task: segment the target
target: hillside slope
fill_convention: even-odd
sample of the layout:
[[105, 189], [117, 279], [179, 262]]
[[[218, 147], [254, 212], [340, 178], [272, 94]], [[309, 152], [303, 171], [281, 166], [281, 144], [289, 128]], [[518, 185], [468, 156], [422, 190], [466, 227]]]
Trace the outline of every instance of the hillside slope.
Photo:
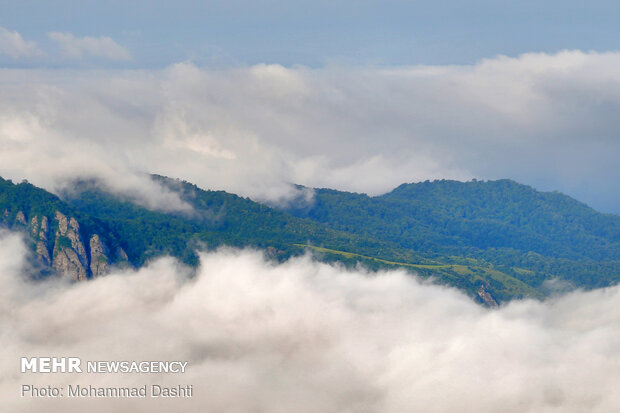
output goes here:
[[282, 211], [227, 192], [203, 190], [192, 184], [160, 176], [152, 178], [167, 186], [193, 207], [191, 213], [171, 213], [149, 210], [125, 198], [105, 192], [94, 182], [77, 182], [70, 193], [56, 196], [25, 182], [17, 184], [0, 179], [0, 223], [28, 234], [34, 254], [40, 264], [58, 272], [70, 272], [76, 280], [101, 275], [114, 265], [133, 265], [137, 268], [156, 256], [171, 255], [190, 265], [197, 265], [196, 250], [228, 246], [261, 248], [271, 258], [280, 261], [309, 250], [322, 261], [336, 261], [348, 266], [362, 264], [370, 269], [403, 268], [459, 288], [488, 305], [518, 297], [541, 297], [550, 292], [544, 281], [557, 278], [567, 281], [574, 287], [594, 288], [620, 281], [619, 239], [620, 217], [599, 213], [565, 195], [539, 192], [511, 181], [469, 182], [442, 181], [402, 185], [390, 193], [377, 197], [324, 189], [316, 189], [314, 202], [302, 209]]
[[387, 194], [376, 197], [327, 189], [316, 189], [314, 204], [309, 208], [288, 211], [297, 216], [308, 218], [342, 231], [392, 242], [402, 248], [415, 251], [428, 257], [450, 257], [462, 263], [464, 259], [482, 260], [503, 268], [518, 267], [513, 274], [530, 285], [538, 287], [545, 279], [557, 277], [569, 280], [578, 286], [593, 287], [608, 285], [620, 281], [620, 216], [597, 213], [588, 206], [560, 193], [543, 193], [510, 180], [461, 182], [443, 180], [411, 184], [404, 184]]

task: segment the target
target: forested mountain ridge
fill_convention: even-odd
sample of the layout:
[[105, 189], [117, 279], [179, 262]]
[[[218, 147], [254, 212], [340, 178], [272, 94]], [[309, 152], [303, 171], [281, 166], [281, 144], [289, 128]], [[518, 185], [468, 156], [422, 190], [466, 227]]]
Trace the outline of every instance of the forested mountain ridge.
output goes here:
[[620, 216], [599, 213], [586, 205], [558, 192], [539, 192], [530, 187], [506, 180], [464, 182], [444, 180], [401, 185], [387, 194], [375, 197], [326, 189], [315, 189], [315, 202], [311, 208], [300, 211], [291, 211], [294, 215], [309, 218], [349, 232], [367, 234], [382, 239], [387, 238], [403, 247], [423, 251], [462, 254], [492, 248], [504, 248], [535, 252], [545, 256], [571, 259], [620, 260]]
[[620, 281], [620, 216], [599, 213], [586, 205], [558, 192], [540, 192], [528, 186], [505, 179], [494, 181], [478, 181], [464, 182], [445, 180], [401, 185], [389, 193], [376, 197], [327, 189], [316, 189], [313, 207], [289, 211], [294, 215], [325, 223], [336, 229], [390, 241], [405, 249], [411, 249], [426, 257], [438, 257], [442, 261], [466, 263], [463, 259], [481, 260], [539, 289], [545, 280], [551, 278], [565, 279], [576, 286], [599, 287]]
[[[550, 292], [545, 281], [558, 278], [576, 287], [590, 288], [610, 285], [620, 281], [620, 217], [597, 212], [566, 195], [541, 192], [509, 180], [460, 182], [446, 180], [402, 185], [387, 194], [376, 197], [327, 189], [315, 189], [313, 201], [295, 209], [281, 210], [222, 191], [205, 191], [190, 183], [154, 175], [153, 179], [175, 191], [194, 209], [191, 213], [168, 213], [146, 209], [125, 198], [102, 191], [96, 182], [77, 182], [71, 192], [56, 196], [25, 182], [17, 184], [0, 179], [0, 220], [5, 225], [28, 233], [37, 259], [61, 272], [72, 272], [75, 278], [88, 278], [103, 274], [111, 265], [141, 266], [150, 259], [165, 254], [172, 255], [191, 265], [197, 265], [196, 250], [224, 246], [261, 248], [273, 259], [283, 260], [311, 249], [320, 260], [336, 261], [349, 265], [360, 263], [371, 269], [401, 267], [459, 288], [489, 305], [517, 297], [541, 297]], [[45, 246], [49, 256], [48, 263], [40, 253], [42, 219], [49, 227]]]

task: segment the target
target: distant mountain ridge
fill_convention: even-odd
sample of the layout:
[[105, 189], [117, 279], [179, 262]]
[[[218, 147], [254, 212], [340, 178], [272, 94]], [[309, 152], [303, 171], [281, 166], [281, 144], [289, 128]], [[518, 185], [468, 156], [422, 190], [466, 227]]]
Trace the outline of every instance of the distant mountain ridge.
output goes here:
[[69, 273], [75, 280], [100, 276], [116, 265], [141, 266], [150, 259], [164, 254], [173, 255], [189, 265], [197, 265], [196, 250], [224, 246], [261, 248], [270, 258], [281, 261], [310, 250], [321, 260], [353, 265], [360, 263], [371, 269], [401, 267], [459, 288], [487, 305], [524, 296], [541, 297], [550, 292], [545, 281], [558, 278], [576, 287], [591, 288], [610, 285], [620, 281], [620, 217], [598, 212], [561, 193], [543, 193], [510, 180], [461, 182], [444, 180], [401, 185], [389, 193], [376, 197], [327, 189], [315, 189], [313, 202], [300, 208], [277, 209], [222, 191], [205, 191], [190, 183], [154, 175], [153, 179], [175, 191], [195, 209], [193, 214], [169, 213], [149, 210], [123, 197], [105, 192], [94, 182], [77, 182], [74, 190], [59, 197], [25, 182], [18, 184], [0, 179], [0, 224], [29, 233], [34, 259], [50, 271]]

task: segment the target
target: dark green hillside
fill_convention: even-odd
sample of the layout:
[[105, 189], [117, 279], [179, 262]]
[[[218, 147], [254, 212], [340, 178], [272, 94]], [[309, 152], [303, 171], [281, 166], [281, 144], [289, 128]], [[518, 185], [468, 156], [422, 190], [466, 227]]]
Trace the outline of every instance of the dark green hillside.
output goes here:
[[513, 274], [531, 285], [537, 285], [547, 278], [555, 276], [570, 280], [579, 285], [590, 287], [606, 285], [620, 280], [620, 216], [602, 214], [561, 193], [543, 193], [510, 180], [461, 182], [444, 180], [440, 181], [401, 185], [390, 193], [376, 197], [327, 189], [317, 189], [313, 208], [290, 213], [330, 225], [332, 228], [395, 243], [400, 247], [443, 260], [447, 257], [460, 262], [463, 257], [486, 261], [507, 271], [514, 266], [520, 269]]
[[181, 194], [183, 199], [194, 207], [194, 212], [186, 214], [152, 211], [113, 195], [103, 192], [88, 184], [79, 184], [79, 189], [66, 199], [73, 207], [107, 224], [123, 241], [123, 246], [133, 264], [140, 265], [151, 257], [163, 254], [171, 254], [190, 264], [196, 264], [195, 250], [201, 248], [212, 248], [224, 245], [241, 247], [248, 246], [263, 248], [272, 247], [276, 254], [283, 259], [303, 251], [297, 244], [307, 244], [330, 247], [341, 250], [353, 250], [369, 254], [374, 254], [411, 261], [423, 259], [408, 251], [401, 251], [392, 244], [334, 230], [325, 225], [292, 216], [286, 213], [224, 191], [205, 191], [191, 184], [162, 177], [154, 177]]
[[[93, 233], [101, 234], [108, 246], [114, 248], [119, 245], [119, 240], [106, 224], [98, 220], [63, 201], [59, 197], [33, 185], [25, 181], [15, 184], [10, 181], [0, 178], [0, 222], [9, 223], [15, 222], [18, 211], [24, 213], [26, 218], [44, 215], [51, 218], [58, 211], [66, 215], [75, 217], [80, 222], [80, 232], [87, 238]], [[50, 233], [54, 233], [57, 228], [54, 220], [50, 220]]]
[[[283, 211], [222, 191], [205, 191], [189, 183], [158, 176], [152, 177], [175, 191], [193, 208], [191, 213], [169, 213], [150, 210], [135, 204], [131, 200], [104, 192], [93, 182], [78, 182], [72, 191], [59, 197], [27, 183], [16, 184], [0, 179], [0, 223], [15, 229], [33, 232], [28, 219], [45, 216], [50, 220], [50, 240], [58, 227], [58, 221], [53, 218], [56, 211], [77, 219], [82, 237], [88, 241], [92, 234], [99, 234], [110, 251], [110, 264], [128, 261], [137, 267], [150, 259], [165, 254], [174, 256], [191, 265], [197, 264], [196, 250], [222, 246], [263, 248], [274, 259], [283, 260], [309, 249], [321, 260], [353, 266], [360, 263], [370, 269], [404, 268], [459, 288], [491, 305], [487, 292], [499, 301], [525, 296], [540, 297], [547, 293], [543, 281], [554, 278], [566, 279], [575, 287], [593, 288], [620, 282], [620, 217], [598, 213], [585, 205], [559, 193], [543, 193], [508, 180], [485, 182], [469, 182], [441, 181], [402, 185], [390, 193], [377, 197], [325, 189], [317, 189], [314, 203], [295, 211]], [[69, 249], [70, 242], [62, 236], [54, 236], [58, 246]], [[36, 248], [37, 239], [32, 239], [32, 247]], [[91, 249], [86, 242], [87, 255]]]
[[620, 216], [600, 214], [584, 204], [557, 192], [547, 193], [539, 192], [528, 186], [522, 185], [510, 180], [486, 181], [469, 182], [445, 181], [401, 185], [393, 191], [378, 198], [379, 202], [384, 203], [393, 211], [400, 211], [421, 223], [426, 223], [429, 228], [446, 239], [452, 238], [458, 244], [464, 244], [483, 249], [494, 247], [503, 247], [526, 251], [532, 251], [548, 256], [579, 259], [586, 258], [597, 260], [620, 260]]

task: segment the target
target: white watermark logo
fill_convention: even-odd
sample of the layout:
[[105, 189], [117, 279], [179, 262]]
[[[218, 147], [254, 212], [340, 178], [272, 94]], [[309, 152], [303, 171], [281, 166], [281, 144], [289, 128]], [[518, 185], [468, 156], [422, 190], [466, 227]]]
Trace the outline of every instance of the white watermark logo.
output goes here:
[[[86, 361], [86, 373], [176, 373], [184, 373], [189, 362], [185, 361]], [[81, 359], [77, 357], [21, 357], [21, 373], [82, 373], [82, 368], [83, 364]]]
[[76, 357], [31, 357], [33, 358], [21, 357], [21, 372], [24, 373], [28, 372], [37, 373], [82, 373], [81, 364], [81, 360]]
[[[51, 374], [56, 373], [138, 374], [174, 374], [185, 373], [188, 365], [188, 361], [168, 360], [153, 361], [103, 360], [83, 360], [78, 357], [21, 357], [20, 364], [21, 373]], [[193, 398], [193, 386], [189, 384], [164, 385], [151, 383], [140, 386], [107, 386], [103, 387], [92, 384], [69, 384], [65, 386], [47, 385], [21, 384], [21, 397], [40, 398], [144, 398]]]

